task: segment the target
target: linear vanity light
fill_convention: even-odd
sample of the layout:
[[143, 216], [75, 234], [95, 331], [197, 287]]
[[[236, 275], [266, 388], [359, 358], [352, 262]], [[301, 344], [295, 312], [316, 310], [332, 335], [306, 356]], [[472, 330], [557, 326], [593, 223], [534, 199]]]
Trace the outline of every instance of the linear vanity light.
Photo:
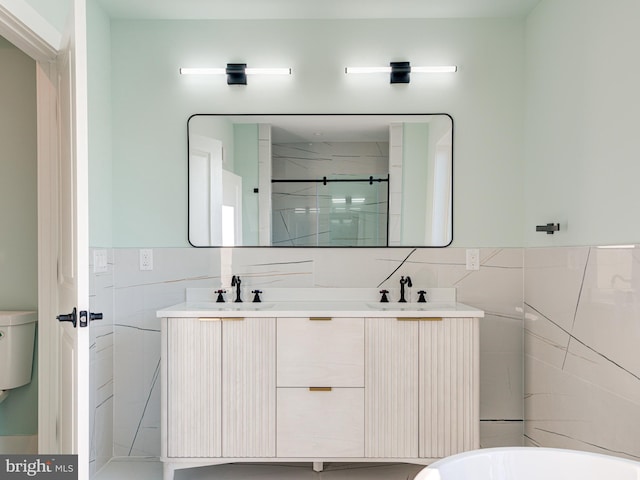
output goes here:
[[453, 73], [457, 71], [457, 66], [453, 65], [447, 66], [420, 66], [412, 67], [409, 62], [390, 62], [389, 67], [345, 67], [345, 73], [348, 74], [390, 73], [390, 83], [410, 83], [410, 73]]
[[247, 85], [247, 75], [291, 75], [292, 68], [272, 68], [274, 67], [263, 68], [247, 67], [246, 64], [233, 64], [229, 63], [225, 68], [180, 68], [180, 74], [185, 75], [227, 75], [227, 85]]

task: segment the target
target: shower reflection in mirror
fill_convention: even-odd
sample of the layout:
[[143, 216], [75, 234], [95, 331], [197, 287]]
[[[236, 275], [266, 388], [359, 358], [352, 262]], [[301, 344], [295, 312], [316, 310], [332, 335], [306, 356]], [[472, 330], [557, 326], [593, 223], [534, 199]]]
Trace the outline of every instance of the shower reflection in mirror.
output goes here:
[[193, 246], [305, 246], [324, 247], [447, 246], [452, 240], [452, 160], [453, 123], [449, 115], [411, 114], [407, 115], [194, 115], [188, 121], [189, 241]]

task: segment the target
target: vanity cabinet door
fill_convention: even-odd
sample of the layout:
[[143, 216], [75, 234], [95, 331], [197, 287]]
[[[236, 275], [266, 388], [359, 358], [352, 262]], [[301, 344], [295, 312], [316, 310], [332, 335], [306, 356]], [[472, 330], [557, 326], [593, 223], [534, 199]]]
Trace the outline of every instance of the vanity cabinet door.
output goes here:
[[184, 318], [171, 318], [166, 321], [165, 347], [166, 391], [165, 433], [166, 437], [166, 456], [171, 457], [221, 457], [221, 388], [222, 384], [221, 365], [221, 322], [210, 319]]
[[330, 388], [278, 388], [277, 399], [278, 410], [277, 421], [278, 457], [287, 458], [326, 458], [355, 457], [360, 458], [364, 456], [364, 388]]
[[163, 370], [166, 380], [163, 384], [163, 396], [166, 400], [166, 414], [164, 412], [163, 455], [174, 458], [248, 457], [246, 458], [275, 457], [276, 412], [275, 367], [275, 318], [174, 318], [163, 323], [164, 341]]
[[364, 387], [364, 318], [277, 318], [277, 363], [278, 387]]
[[384, 458], [440, 458], [465, 451], [479, 448], [479, 378], [478, 319], [466, 318], [420, 319], [368, 318], [366, 322], [366, 433], [366, 456]]
[[275, 318], [245, 318], [235, 320], [229, 319], [222, 322], [222, 456], [227, 457], [274, 457], [276, 453], [276, 419]]
[[479, 448], [479, 320], [475, 318], [446, 318], [442, 321], [420, 322], [420, 353], [419, 357], [420, 379], [420, 457], [439, 458], [465, 451]]
[[419, 377], [418, 358], [420, 321], [399, 321], [395, 318], [366, 318], [366, 363], [367, 367], [365, 389], [366, 414], [365, 419], [365, 435], [366, 443], [365, 456], [373, 458], [418, 458], [419, 421], [418, 414]]

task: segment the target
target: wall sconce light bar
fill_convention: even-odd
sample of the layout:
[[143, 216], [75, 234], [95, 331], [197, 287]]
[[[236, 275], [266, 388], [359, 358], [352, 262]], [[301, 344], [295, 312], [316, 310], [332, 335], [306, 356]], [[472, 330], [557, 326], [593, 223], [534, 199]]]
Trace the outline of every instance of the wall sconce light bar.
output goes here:
[[423, 66], [411, 67], [411, 72], [414, 73], [455, 73], [457, 70], [457, 66], [454, 65], [450, 66]]
[[226, 68], [180, 68], [180, 74], [185, 75], [227, 75], [227, 83], [230, 85], [238, 84], [239, 85], [246, 85], [246, 75], [289, 75], [293, 72], [291, 68], [263, 68], [247, 67], [246, 64], [227, 64]]
[[185, 75], [213, 75], [224, 74], [226, 73], [225, 68], [180, 68], [180, 74]]
[[391, 66], [387, 67], [345, 67], [345, 74], [361, 74], [382, 73], [391, 73]]
[[457, 71], [457, 66], [453, 65], [437, 66], [422, 66], [412, 67], [409, 62], [391, 62], [388, 67], [345, 67], [345, 74], [359, 74], [382, 73], [390, 73], [390, 83], [410, 83], [410, 73], [453, 73]]
[[264, 75], [289, 75], [293, 72], [291, 68], [253, 68], [247, 67], [245, 71], [247, 75], [255, 74]]
[[[180, 74], [187, 75], [221, 75], [226, 74], [226, 68], [180, 68]], [[268, 75], [289, 75], [293, 72], [291, 68], [249, 68], [249, 67], [244, 70], [247, 75], [257, 74]]]
[[[455, 73], [457, 70], [457, 66], [423, 66], [421, 67], [411, 67], [411, 73]], [[382, 73], [391, 73], [392, 67], [345, 67], [345, 74], [359, 74]]]

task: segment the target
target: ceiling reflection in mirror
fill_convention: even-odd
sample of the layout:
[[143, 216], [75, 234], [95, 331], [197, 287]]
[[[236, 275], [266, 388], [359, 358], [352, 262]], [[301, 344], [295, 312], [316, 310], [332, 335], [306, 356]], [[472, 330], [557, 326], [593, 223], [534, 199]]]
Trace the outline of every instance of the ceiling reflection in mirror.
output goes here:
[[282, 247], [444, 247], [452, 242], [453, 142], [453, 121], [447, 114], [325, 114], [229, 115], [203, 114], [191, 116], [188, 123], [189, 241], [195, 247], [265, 246]]

